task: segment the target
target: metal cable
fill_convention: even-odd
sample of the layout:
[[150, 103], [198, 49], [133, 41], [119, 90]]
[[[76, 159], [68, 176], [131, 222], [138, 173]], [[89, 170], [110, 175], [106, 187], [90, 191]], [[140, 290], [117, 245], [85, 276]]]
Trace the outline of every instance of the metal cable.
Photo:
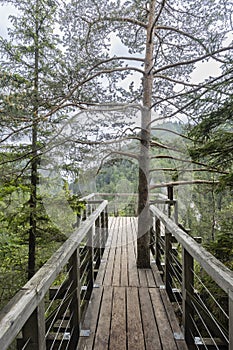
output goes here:
[[211, 332], [204, 321], [203, 318], [195, 305], [191, 300], [191, 302], [196, 312], [204, 327], [207, 332], [208, 333], [216, 348], [217, 349], [219, 350], [219, 348], [216, 343], [211, 333]]
[[24, 345], [22, 349], [23, 350], [25, 350], [31, 339], [32, 338], [28, 338], [28, 339]]
[[180, 274], [179, 274], [177, 270], [172, 263], [171, 265], [170, 263], [170, 266], [172, 270], [173, 271], [175, 276], [180, 284], [181, 286], [182, 284], [182, 278]]
[[68, 293], [73, 283], [73, 282], [72, 280], [68, 287], [63, 298], [62, 299], [56, 311], [53, 319], [47, 331], [46, 336], [47, 337], [51, 329], [52, 328], [58, 314], [63, 304], [70, 296], [69, 294], [68, 296]]
[[[175, 293], [172, 293], [174, 297], [176, 303], [182, 315], [183, 313], [183, 311], [181, 306], [179, 302], [177, 297], [176, 297]], [[169, 282], [169, 285], [172, 291], [172, 286]], [[180, 295], [182, 295], [181, 292]]]
[[[52, 350], [55, 344], [57, 337], [58, 339], [59, 330], [60, 332], [62, 322], [60, 322], [60, 324], [56, 333], [54, 336], [54, 339], [52, 344], [50, 348], [50, 350]], [[72, 301], [72, 299], [70, 299], [70, 300], [65, 311], [63, 316], [62, 321], [64, 321], [64, 318], [69, 308]], [[46, 335], [47, 337], [47, 334]]]
[[[206, 345], [203, 340], [202, 336], [196, 323], [193, 317], [191, 315], [191, 319], [194, 326], [197, 332], [199, 337], [202, 341], [202, 345], [204, 345], [205, 349], [208, 350], [207, 346]], [[195, 337], [193, 333], [191, 332], [190, 332], [193, 337], [194, 340], [195, 338]], [[199, 348], [198, 344], [195, 343], [195, 347], [196, 346]]]
[[228, 342], [228, 339], [220, 326], [218, 322], [215, 318], [214, 316], [209, 310], [206, 306], [202, 299], [201, 298], [199, 294], [197, 294], [197, 296], [201, 304], [205, 310], [208, 314], [211, 319], [219, 330], [222, 335], [227, 342]]
[[220, 305], [216, 299], [210, 291], [204, 284], [200, 278], [195, 272], [195, 271], [192, 270], [192, 271], [194, 275], [198, 280], [204, 288], [214, 301], [215, 303], [225, 316], [229, 321], [229, 317], [228, 315], [224, 310], [221, 305]]
[[60, 285], [51, 301], [47, 308], [45, 312], [45, 314], [47, 314], [56, 298], [65, 282], [66, 282], [66, 276], [67, 278], [69, 274], [72, 269], [72, 266], [67, 272], [64, 277], [64, 280], [62, 284]]

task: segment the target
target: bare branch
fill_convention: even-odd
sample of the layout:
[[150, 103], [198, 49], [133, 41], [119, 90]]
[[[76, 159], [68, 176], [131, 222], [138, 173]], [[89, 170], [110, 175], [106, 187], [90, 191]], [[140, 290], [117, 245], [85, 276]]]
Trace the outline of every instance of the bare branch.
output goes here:
[[111, 156], [111, 155], [115, 154], [124, 156], [138, 160], [139, 158], [137, 154], [128, 152], [118, 151], [110, 151], [106, 156], [101, 159], [101, 162], [99, 168], [97, 170], [96, 175], [98, 175], [103, 166], [105, 160]]
[[[154, 127], [150, 129], [156, 131], [164, 131], [169, 132], [183, 138], [194, 142], [194, 140], [190, 138], [189, 137], [179, 133], [173, 130], [172, 130], [165, 128], [158, 127]], [[196, 143], [196, 140], [195, 141]]]
[[[194, 102], [200, 99], [200, 97], [204, 95], [209, 91], [213, 89], [216, 89], [216, 85], [212, 86], [210, 85], [212, 84], [223, 78], [229, 74], [233, 72], [233, 70], [229, 70], [229, 71], [213, 79], [202, 85], [200, 85], [196, 88], [181, 94], [181, 93], [171, 96], [169, 96], [155, 103], [151, 106], [151, 109], [155, 107], [159, 103], [167, 101], [174, 98], [186, 95], [197, 92], [200, 90], [205, 88], [205, 91], [203, 92], [198, 96], [194, 98], [189, 102], [170, 115], [162, 118], [161, 119], [172, 118], [173, 117], [184, 110], [191, 106]], [[157, 118], [152, 120], [150, 123], [151, 124], [159, 120], [161, 120]], [[231, 78], [225, 79], [224, 83], [225, 83], [232, 80], [232, 76]], [[218, 85], [222, 84], [221, 83], [220, 81], [217, 85]]]
[[150, 34], [149, 38], [150, 37], [149, 41], [151, 44], [152, 38], [152, 34], [156, 24], [158, 21], [163, 11], [164, 7], [166, 3], [166, 0], [163, 0], [159, 11], [154, 21], [150, 31]]
[[158, 69], [153, 72], [154, 75], [162, 71], [164, 71], [168, 69], [173, 68], [180, 66], [187, 65], [191, 64], [196, 63], [210, 57], [213, 58], [213, 56], [222, 52], [228, 51], [233, 49], [233, 46], [228, 46], [230, 47], [225, 47], [215, 51], [211, 53], [206, 54], [190, 60], [173, 63], [166, 66], [162, 67]]
[[228, 175], [229, 173], [230, 172], [219, 171], [221, 170], [210, 169], [196, 168], [198, 169], [182, 168], [152, 168], [154, 169], [150, 169], [150, 173], [158, 171], [179, 172], [183, 173], [190, 172], [210, 172], [218, 174], [223, 174]]
[[98, 67], [99, 66], [103, 64], [117, 60], [126, 60], [133, 61], [144, 62], [144, 59], [142, 58], [131, 57], [123, 56], [113, 56], [115, 57], [111, 57], [107, 59], [101, 61], [94, 65], [89, 71], [91, 71]]
[[190, 87], [196, 87], [200, 86], [198, 84], [190, 83], [179, 80], [177, 80], [165, 75], [156, 75], [155, 73], [154, 78], [164, 79], [175, 83], [178, 84]]
[[[218, 168], [214, 167], [211, 167], [204, 163], [191, 160], [179, 158], [173, 156], [167, 155], [157, 155], [155, 156], [151, 156], [150, 159], [169, 159], [182, 162], [183, 163], [193, 164], [201, 166], [203, 166], [207, 169], [214, 170], [217, 172], [219, 172]], [[228, 172], [225, 173], [228, 174]]]
[[174, 147], [171, 147], [155, 141], [151, 141], [151, 147], [156, 147], [164, 149], [171, 150], [176, 151], [174, 152], [184, 153], [184, 152]]
[[166, 30], [170, 31], [175, 32], [182, 35], [187, 37], [196, 42], [209, 54], [210, 54], [212, 58], [218, 61], [222, 63], [224, 63], [225, 62], [220, 59], [214, 57], [214, 56], [212, 57], [212, 53], [210, 53], [208, 49], [203, 43], [204, 42], [200, 41], [202, 40], [195, 37], [189, 33], [183, 31], [177, 28], [168, 26], [162, 26], [160, 25], [155, 27], [155, 30]]
[[150, 190], [157, 188], [166, 187], [170, 186], [168, 187], [183, 185], [189, 185], [200, 184], [204, 184], [215, 185], [219, 183], [219, 181], [213, 181], [197, 179], [198, 180], [192, 180], [182, 181], [172, 182], [166, 183], [156, 184], [152, 186], [150, 186]]
[[128, 17], [109, 17], [105, 16], [107, 17], [99, 17], [98, 19], [91, 22], [86, 19], [82, 17], [81, 19], [88, 23], [90, 27], [102, 21], [119, 22], [124, 22], [136, 25], [146, 29], [147, 28], [147, 24], [144, 23], [135, 19]]

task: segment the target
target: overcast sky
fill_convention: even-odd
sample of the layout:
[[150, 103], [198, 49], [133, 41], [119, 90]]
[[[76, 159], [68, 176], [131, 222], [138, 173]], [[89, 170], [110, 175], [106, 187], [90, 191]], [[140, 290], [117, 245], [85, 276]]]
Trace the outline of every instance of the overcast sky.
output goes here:
[[[203, 79], [207, 78], [210, 76], [217, 76], [220, 72], [220, 67], [219, 63], [211, 59], [209, 62], [196, 64], [196, 68], [194, 72], [193, 72], [191, 76], [194, 83], [197, 83], [203, 81]], [[5, 6], [0, 5], [0, 36], [6, 37], [7, 35], [7, 28], [9, 25], [9, 20], [8, 18], [10, 14], [14, 14], [15, 10], [14, 6], [10, 5], [3, 5]], [[114, 35], [113, 36], [113, 46], [111, 52], [111, 54], [130, 55], [123, 49], [119, 39]], [[140, 83], [140, 78], [138, 77], [135, 82], [136, 84], [136, 82]], [[225, 45], [230, 44], [227, 41]]]
[[9, 18], [8, 20], [9, 15], [15, 13], [15, 8], [11, 5], [3, 5], [5, 6], [0, 5], [0, 35], [5, 37], [7, 34], [7, 28], [9, 25]]

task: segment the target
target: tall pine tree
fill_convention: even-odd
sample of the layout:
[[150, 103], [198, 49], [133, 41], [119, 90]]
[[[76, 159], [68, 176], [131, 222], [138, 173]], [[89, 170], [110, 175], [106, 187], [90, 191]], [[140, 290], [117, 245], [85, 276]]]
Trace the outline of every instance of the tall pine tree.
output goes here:
[[9, 149], [14, 156], [11, 162], [15, 161], [17, 165], [17, 170], [12, 178], [17, 182], [19, 178], [24, 178], [29, 187], [29, 226], [28, 239], [29, 243], [28, 266], [28, 279], [35, 273], [35, 259], [37, 228], [38, 175], [38, 167], [40, 156], [49, 134], [53, 128], [52, 120], [43, 117], [52, 111], [52, 105], [56, 103], [56, 96], [59, 96], [59, 84], [57, 78], [62, 62], [62, 55], [59, 47], [60, 41], [58, 36], [54, 34], [57, 15], [57, 6], [55, 1], [49, 0], [39, 0], [19, 1], [3, 1], [14, 5], [16, 14], [10, 16], [11, 24], [7, 38], [1, 38], [1, 105], [2, 151]]
[[[150, 263], [149, 242], [149, 196], [150, 178], [149, 174], [150, 164], [151, 131], [154, 123], [160, 118], [173, 118], [177, 116], [181, 118], [189, 116], [188, 108], [196, 102], [196, 92], [201, 96], [209, 91], [216, 80], [212, 78], [199, 84], [192, 84], [190, 77], [197, 62], [212, 60], [227, 62], [227, 57], [223, 56], [231, 47], [224, 47], [223, 40], [227, 33], [229, 24], [228, 20], [229, 10], [224, 1], [182, 1], [177, 0], [169, 1], [164, 0], [158, 1], [151, 0], [109, 1], [94, 2], [89, 0], [81, 1], [72, 0], [65, 6], [63, 18], [63, 29], [66, 40], [67, 50], [71, 56], [71, 70], [74, 80], [72, 85], [74, 90], [82, 84], [89, 94], [89, 100], [83, 100], [83, 105], [127, 104], [129, 107], [136, 104], [141, 111], [140, 151], [132, 156], [139, 160], [139, 198], [138, 252], [137, 263], [139, 267], [148, 267]], [[82, 69], [79, 76], [76, 75], [77, 67], [81, 63]], [[117, 40], [121, 47], [115, 46], [113, 40]], [[89, 63], [88, 70], [85, 64], [86, 59]], [[80, 93], [72, 97], [79, 99]], [[125, 157], [131, 155], [125, 152]], [[123, 156], [124, 152], [117, 152]], [[94, 92], [93, 86], [97, 87]]]

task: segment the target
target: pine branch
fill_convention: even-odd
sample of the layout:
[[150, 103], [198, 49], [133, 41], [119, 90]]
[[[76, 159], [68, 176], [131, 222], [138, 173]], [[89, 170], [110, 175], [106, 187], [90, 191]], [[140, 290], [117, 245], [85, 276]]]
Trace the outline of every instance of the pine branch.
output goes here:
[[206, 54], [190, 60], [173, 63], [166, 66], [160, 68], [156, 70], [154, 70], [153, 74], [155, 75], [160, 72], [167, 70], [171, 68], [174, 68], [187, 65], [193, 64], [206, 59], [207, 58], [214, 58], [214, 55], [227, 51], [233, 50], [233, 46], [228, 46], [230, 47], [225, 47], [215, 51], [211, 53]]

